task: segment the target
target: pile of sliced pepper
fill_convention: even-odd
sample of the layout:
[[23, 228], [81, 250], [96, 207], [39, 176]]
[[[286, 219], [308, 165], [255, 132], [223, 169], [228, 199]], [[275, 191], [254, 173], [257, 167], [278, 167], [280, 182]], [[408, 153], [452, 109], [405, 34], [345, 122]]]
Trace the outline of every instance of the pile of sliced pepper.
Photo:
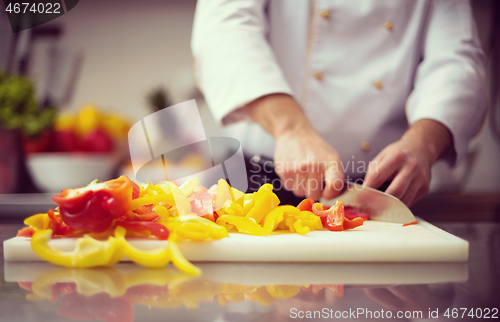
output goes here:
[[[162, 267], [172, 261], [176, 267], [185, 272], [199, 274], [200, 270], [184, 258], [177, 245], [182, 240], [200, 241], [221, 239], [229, 236], [228, 230], [258, 236], [265, 236], [279, 230], [302, 234], [325, 227], [332, 231], [340, 231], [357, 227], [363, 224], [362, 216], [351, 219], [346, 218], [344, 205], [340, 201], [330, 208], [307, 198], [296, 207], [289, 205], [279, 205], [280, 201], [274, 192], [271, 184], [265, 184], [255, 193], [244, 193], [232, 187], [223, 179], [209, 189], [198, 184], [198, 179], [192, 178], [180, 186], [167, 180], [156, 184], [136, 184], [124, 175], [117, 179], [99, 183], [95, 181], [83, 188], [65, 189], [52, 199], [59, 207], [46, 213], [31, 216], [24, 221], [27, 226], [19, 231], [18, 236], [30, 237], [33, 250], [44, 260], [67, 267], [82, 267], [111, 266], [124, 256], [141, 265], [149, 267]], [[153, 250], [145, 251], [135, 248], [125, 238], [155, 238], [169, 241], [163, 246]], [[71, 252], [63, 252], [47, 245], [50, 238], [78, 237], [75, 250]]]

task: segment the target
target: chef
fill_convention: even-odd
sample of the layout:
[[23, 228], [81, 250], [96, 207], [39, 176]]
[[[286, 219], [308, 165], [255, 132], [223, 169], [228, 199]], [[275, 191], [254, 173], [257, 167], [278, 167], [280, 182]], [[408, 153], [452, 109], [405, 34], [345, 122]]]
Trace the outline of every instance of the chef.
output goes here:
[[[226, 127], [228, 133], [239, 140], [246, 154], [272, 157], [283, 188], [300, 197], [331, 199], [338, 195], [345, 179], [354, 180], [364, 177], [364, 184], [377, 189], [389, 181], [386, 191], [410, 206], [428, 192], [431, 166], [440, 158], [453, 167], [463, 158], [470, 140], [480, 129], [486, 110], [484, 56], [480, 46], [469, 2], [465, 0], [315, 0], [201, 0], [197, 3], [192, 40], [195, 81], [203, 93], [215, 119]], [[250, 178], [255, 166], [248, 169]]]

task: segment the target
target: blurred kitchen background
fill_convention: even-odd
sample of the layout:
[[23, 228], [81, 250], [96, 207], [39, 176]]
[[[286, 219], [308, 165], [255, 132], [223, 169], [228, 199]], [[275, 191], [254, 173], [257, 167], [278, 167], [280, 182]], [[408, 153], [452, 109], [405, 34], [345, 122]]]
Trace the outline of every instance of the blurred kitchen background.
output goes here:
[[[196, 1], [192, 0], [81, 0], [73, 10], [46, 24], [13, 34], [4, 10], [0, 12], [0, 69], [11, 74], [22, 74], [23, 78], [9, 79], [11, 87], [0, 85], [0, 103], [3, 95], [16, 101], [19, 92], [28, 100], [31, 83], [34, 89], [34, 99], [40, 110], [24, 112], [31, 116], [18, 122], [24, 123], [24, 138], [15, 135], [8, 125], [1, 123], [7, 112], [0, 110], [0, 213], [0, 219], [19, 221], [33, 211], [47, 211], [43, 208], [50, 204], [49, 191], [60, 190], [61, 185], [69, 187], [78, 186], [88, 176], [102, 180], [131, 171], [126, 139], [129, 126], [162, 107], [195, 99], [203, 120], [207, 136], [221, 136], [223, 132], [213, 120], [200, 93], [193, 82], [191, 71], [192, 60], [190, 40]], [[432, 221], [500, 221], [500, 104], [497, 93], [500, 89], [500, 28], [498, 0], [471, 0], [483, 47], [487, 56], [489, 111], [482, 130], [473, 141], [465, 161], [450, 172], [443, 163], [434, 166], [431, 193], [412, 208], [415, 214]], [[170, 161], [184, 171], [205, 167], [205, 160], [194, 150]], [[43, 136], [45, 124], [51, 123], [61, 133], [48, 144]], [[79, 153], [70, 152], [77, 144]], [[54, 151], [49, 153], [35, 153], [48, 149]]]

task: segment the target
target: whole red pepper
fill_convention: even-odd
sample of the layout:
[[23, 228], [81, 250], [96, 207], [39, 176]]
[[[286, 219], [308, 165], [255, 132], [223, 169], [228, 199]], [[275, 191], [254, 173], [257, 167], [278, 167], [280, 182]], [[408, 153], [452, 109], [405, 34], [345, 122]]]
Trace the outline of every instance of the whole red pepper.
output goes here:
[[77, 230], [83, 230], [91, 232], [102, 232], [110, 228], [114, 220], [126, 214], [129, 210], [134, 188], [132, 183], [129, 178], [124, 175], [116, 179], [96, 184], [92, 184], [86, 187], [75, 189], [65, 189], [51, 199], [58, 205], [62, 220], [70, 227]]

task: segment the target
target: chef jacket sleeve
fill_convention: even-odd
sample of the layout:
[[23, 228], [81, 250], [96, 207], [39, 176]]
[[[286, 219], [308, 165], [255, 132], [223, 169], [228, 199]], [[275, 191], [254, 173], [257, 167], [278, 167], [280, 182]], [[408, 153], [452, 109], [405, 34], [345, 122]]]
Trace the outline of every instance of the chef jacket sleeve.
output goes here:
[[427, 28], [424, 32], [423, 59], [418, 67], [413, 90], [407, 101], [407, 113], [409, 124], [413, 123], [420, 119], [432, 119], [438, 121], [448, 128], [452, 135], [454, 145], [444, 153], [443, 158], [452, 166], [460, 162], [466, 152], [469, 141], [479, 130], [483, 122], [486, 110], [486, 101], [484, 57], [476, 31], [469, 2], [465, 0], [436, 0], [431, 2]]
[[234, 112], [257, 98], [274, 93], [282, 93], [291, 94], [292, 92], [277, 62], [273, 52], [266, 38], [266, 29], [265, 0], [198, 0], [196, 8], [191, 45], [194, 57], [193, 74], [198, 87], [202, 91], [216, 121], [225, 125], [242, 119], [242, 113]]

